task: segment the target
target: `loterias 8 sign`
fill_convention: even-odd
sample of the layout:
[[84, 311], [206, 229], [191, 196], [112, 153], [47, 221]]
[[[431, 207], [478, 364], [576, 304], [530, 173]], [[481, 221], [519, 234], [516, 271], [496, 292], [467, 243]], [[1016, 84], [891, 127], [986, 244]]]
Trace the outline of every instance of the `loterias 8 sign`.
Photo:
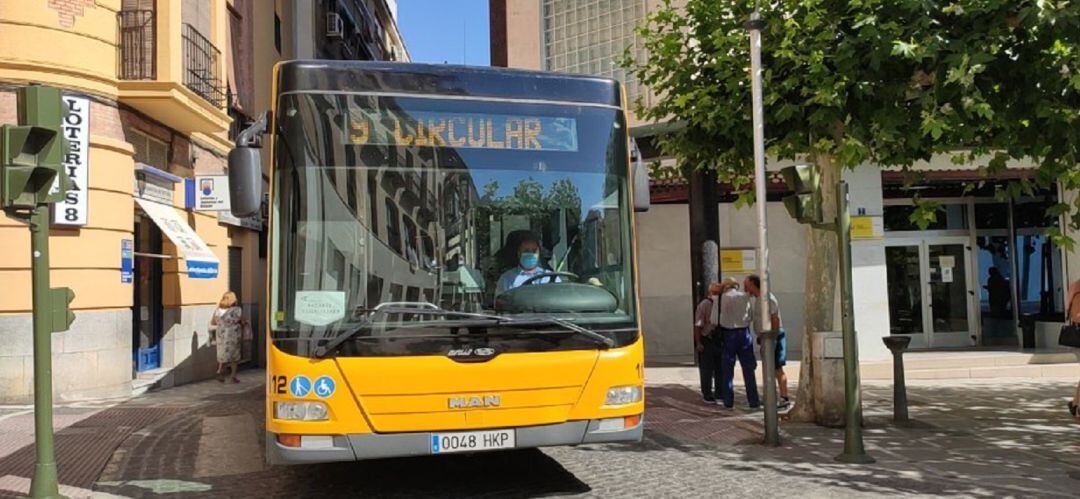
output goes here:
[[[85, 226], [88, 218], [88, 175], [90, 103], [88, 98], [65, 95], [62, 98], [66, 113], [61, 126], [63, 135], [67, 142], [67, 149], [63, 158], [63, 166], [69, 178], [68, 188], [63, 199], [53, 205], [52, 220], [53, 225], [74, 226]], [[53, 192], [59, 189], [59, 185], [54, 183]]]

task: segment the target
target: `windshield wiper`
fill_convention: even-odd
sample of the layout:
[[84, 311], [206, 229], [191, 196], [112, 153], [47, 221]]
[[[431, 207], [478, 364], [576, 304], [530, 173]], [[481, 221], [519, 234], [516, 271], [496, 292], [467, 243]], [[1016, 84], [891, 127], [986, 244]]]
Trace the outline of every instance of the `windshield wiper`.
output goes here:
[[589, 338], [608, 348], [614, 347], [615, 343], [612, 339], [604, 335], [568, 320], [555, 317], [547, 317], [536, 321], [539, 323], [553, 323]]
[[[441, 316], [445, 317], [450, 316], [463, 317], [473, 319], [472, 321], [458, 321], [462, 323], [454, 325], [460, 327], [495, 326], [516, 322], [516, 319], [489, 314], [462, 312], [426, 307], [416, 307], [409, 304], [399, 308], [394, 306], [386, 307], [376, 307], [376, 314], [407, 314]], [[322, 358], [350, 339], [360, 333], [370, 331], [376, 323], [373, 319], [369, 319], [363, 326], [351, 329], [332, 338], [325, 344], [317, 348], [315, 354], [315, 358]], [[419, 324], [395, 327], [391, 329], [405, 329], [423, 327]]]

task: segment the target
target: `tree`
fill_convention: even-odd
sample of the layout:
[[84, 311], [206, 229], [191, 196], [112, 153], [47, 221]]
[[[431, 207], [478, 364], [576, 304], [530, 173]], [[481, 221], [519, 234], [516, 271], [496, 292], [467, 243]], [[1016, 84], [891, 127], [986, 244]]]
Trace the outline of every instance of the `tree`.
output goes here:
[[[1010, 183], [1000, 194], [1013, 197], [1059, 182], [1069, 191], [1080, 187], [1080, 13], [1080, 2], [1060, 0], [776, 0], [762, 2], [764, 91], [767, 154], [772, 159], [810, 160], [822, 168], [826, 215], [835, 207], [833, 187], [842, 170], [868, 163], [906, 167], [937, 154], [950, 154], [957, 163], [978, 162], [987, 178], [1004, 169], [1008, 159], [1032, 159], [1038, 167], [1034, 178]], [[639, 116], [647, 120], [678, 120], [687, 126], [660, 138], [660, 147], [689, 168], [715, 169], [720, 180], [735, 185], [741, 202], [752, 202], [752, 139], [748, 36], [744, 27], [755, 2], [747, 0], [688, 0], [679, 8], [667, 0], [638, 30], [648, 55], [641, 61], [625, 58], [642, 82], [662, 97], [652, 107], [636, 106]], [[835, 279], [835, 241], [826, 233], [813, 229], [807, 242], [806, 325], [796, 419], [834, 423], [814, 395], [809, 332], [833, 330], [834, 297]], [[1071, 228], [1080, 228], [1079, 206], [1060, 203], [1049, 209], [1048, 216], [1067, 215]], [[934, 204], [920, 203], [911, 220], [924, 227], [934, 219]], [[1050, 230], [1055, 242], [1071, 248], [1071, 243], [1059, 229]]]

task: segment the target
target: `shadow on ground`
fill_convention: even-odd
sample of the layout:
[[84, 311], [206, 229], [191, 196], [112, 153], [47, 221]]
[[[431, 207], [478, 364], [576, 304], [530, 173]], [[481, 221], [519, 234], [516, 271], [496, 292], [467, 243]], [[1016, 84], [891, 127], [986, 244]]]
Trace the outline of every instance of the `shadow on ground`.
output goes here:
[[[989, 496], [1073, 496], [1080, 487], [1080, 426], [1062, 409], [1072, 384], [1045, 382], [990, 383], [966, 387], [912, 386], [909, 391], [914, 426], [900, 428], [889, 424], [890, 386], [866, 387], [866, 447], [878, 463], [856, 467], [832, 461], [843, 447], [843, 431], [803, 424], [783, 423], [781, 448], [763, 447], [760, 412], [703, 405], [696, 390], [680, 385], [648, 386], [645, 440], [641, 444], [591, 445], [569, 448], [267, 468], [263, 462], [264, 389], [259, 374], [251, 374], [239, 388], [210, 383], [159, 392], [112, 407], [56, 433], [62, 483], [130, 497], [255, 497], [417, 497], [524, 497], [589, 494], [608, 495], [615, 489], [631, 495], [715, 495], [735, 473], [743, 482], [780, 483], [788, 493], [799, 493], [790, 484], [804, 484], [812, 490], [839, 488], [848, 493]], [[216, 450], [252, 449], [226, 459], [207, 454], [207, 421], [242, 421], [226, 439], [249, 445], [231, 448], [231, 442], [209, 442]], [[33, 460], [32, 445], [0, 460], [0, 475], [29, 476]]]
[[[868, 465], [847, 465], [833, 460], [844, 448], [844, 430], [788, 422], [781, 425], [782, 447], [775, 448], [762, 446], [761, 416], [743, 417], [721, 413], [712, 425], [697, 418], [712, 409], [702, 404], [696, 391], [684, 386], [661, 386], [649, 389], [650, 397], [667, 399], [647, 415], [653, 421], [658, 411], [675, 410], [679, 414], [665, 415], [669, 422], [659, 424], [640, 450], [674, 449], [695, 454], [703, 453], [735, 461], [724, 468], [781, 475], [801, 481], [872, 494], [921, 494], [986, 496], [1019, 495], [1074, 497], [1080, 486], [1080, 426], [1063, 408], [1075, 385], [1065, 382], [1006, 381], [978, 383], [960, 388], [940, 386], [914, 386], [909, 388], [912, 423], [901, 428], [891, 422], [891, 387], [864, 388], [866, 423], [864, 430], [865, 449], [878, 462]], [[738, 425], [746, 425], [745, 438], [727, 439], [735, 445], [716, 445], [715, 434], [730, 434]], [[716, 423], [727, 428], [716, 430]]]

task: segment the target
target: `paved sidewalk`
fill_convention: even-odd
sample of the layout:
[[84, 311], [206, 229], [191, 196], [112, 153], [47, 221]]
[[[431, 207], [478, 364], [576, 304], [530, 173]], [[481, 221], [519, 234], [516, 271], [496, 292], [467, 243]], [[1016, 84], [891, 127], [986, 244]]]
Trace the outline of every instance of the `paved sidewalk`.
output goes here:
[[[799, 495], [805, 497], [930, 496], [999, 497], [1074, 497], [1080, 488], [1080, 424], [1069, 418], [1064, 406], [1076, 380], [912, 381], [909, 394], [914, 425], [900, 429], [890, 424], [891, 384], [872, 382], [864, 384], [867, 450], [878, 462], [864, 467], [833, 462], [842, 447], [843, 431], [783, 422], [781, 448], [762, 447], [761, 412], [747, 411], [740, 388], [735, 411], [704, 405], [692, 383], [669, 383], [648, 385], [645, 440], [640, 444], [592, 445], [507, 452], [269, 468], [263, 460], [263, 372], [247, 370], [238, 385], [210, 381], [149, 393], [136, 399], [58, 407], [57, 453], [61, 481], [69, 497], [416, 497], [525, 497], [548, 496], [638, 497], [687, 497]], [[27, 491], [33, 456], [31, 416], [26, 407], [0, 408], [0, 440], [7, 450], [0, 454], [0, 497], [16, 496]]]

